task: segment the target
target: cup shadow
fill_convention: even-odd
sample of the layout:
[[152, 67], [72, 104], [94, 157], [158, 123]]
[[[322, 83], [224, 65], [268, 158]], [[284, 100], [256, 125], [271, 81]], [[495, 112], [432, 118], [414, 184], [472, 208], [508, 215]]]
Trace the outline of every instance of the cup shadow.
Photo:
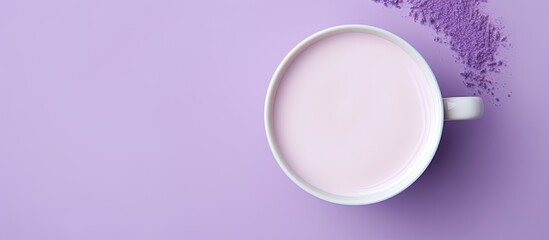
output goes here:
[[[396, 196], [392, 198], [373, 205], [359, 207], [359, 212], [381, 214], [396, 218], [400, 221], [408, 221], [413, 225], [434, 224], [442, 218], [446, 220], [453, 219], [459, 219], [463, 221], [487, 204], [492, 197], [494, 180], [486, 179], [486, 171], [490, 171], [498, 159], [487, 159], [477, 154], [480, 150], [495, 152], [498, 144], [484, 144], [489, 140], [493, 140], [498, 127], [489, 121], [477, 120], [476, 121], [454, 122], [446, 122], [438, 149], [430, 165], [418, 180], [407, 189]], [[421, 218], [421, 216], [439, 216], [436, 221], [432, 218]]]

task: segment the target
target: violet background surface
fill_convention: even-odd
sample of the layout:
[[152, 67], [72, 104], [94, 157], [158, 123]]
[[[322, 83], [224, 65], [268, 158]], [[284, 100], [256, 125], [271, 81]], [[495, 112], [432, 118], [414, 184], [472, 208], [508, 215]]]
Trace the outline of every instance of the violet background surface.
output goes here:
[[508, 66], [501, 79], [508, 84], [502, 94], [513, 91], [512, 98], [503, 97], [502, 107], [487, 105], [485, 117], [478, 121], [446, 123], [438, 154], [423, 176], [407, 190], [392, 199], [370, 206], [341, 206], [321, 201], [303, 192], [284, 175], [271, 155], [263, 129], [263, 102], [270, 77], [285, 54], [303, 38], [321, 29], [339, 24], [360, 23], [382, 27], [403, 37], [421, 52], [434, 70], [444, 96], [470, 95], [458, 76], [461, 69], [447, 47], [433, 42], [434, 35], [429, 29], [403, 17], [405, 11], [385, 8], [368, 0], [240, 1], [52, 1], [0, 0], [0, 240], [43, 239], [338, 239], [549, 239], [549, 128], [547, 58], [549, 54], [548, 3], [544, 1], [489, 1], [486, 10], [501, 18], [513, 46], [507, 53]]

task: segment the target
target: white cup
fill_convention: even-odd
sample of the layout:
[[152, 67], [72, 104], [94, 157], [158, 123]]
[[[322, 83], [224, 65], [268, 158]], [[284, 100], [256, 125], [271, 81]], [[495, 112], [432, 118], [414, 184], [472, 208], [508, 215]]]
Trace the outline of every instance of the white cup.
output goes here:
[[[413, 183], [424, 171], [431, 161], [439, 145], [444, 121], [453, 120], [466, 120], [480, 118], [483, 112], [483, 103], [480, 97], [456, 97], [442, 98], [436, 79], [424, 58], [408, 43], [399, 37], [385, 30], [365, 25], [342, 25], [323, 30], [305, 39], [290, 51], [280, 64], [273, 76], [267, 93], [265, 105], [265, 125], [268, 141], [274, 156], [279, 165], [287, 176], [300, 187], [307, 192], [321, 199], [338, 204], [349, 205], [362, 205], [374, 203], [390, 198], [401, 192]], [[292, 171], [278, 145], [278, 140], [274, 132], [273, 119], [273, 111], [278, 85], [288, 65], [305, 49], [325, 37], [344, 33], [349, 31], [373, 34], [384, 38], [397, 45], [410, 55], [426, 77], [430, 89], [428, 93], [436, 100], [430, 110], [434, 116], [434, 133], [430, 139], [426, 139], [429, 143], [428, 148], [422, 158], [416, 160], [414, 168], [401, 176], [395, 176], [399, 178], [397, 183], [381, 191], [359, 196], [343, 196], [320, 190], [309, 183]]]

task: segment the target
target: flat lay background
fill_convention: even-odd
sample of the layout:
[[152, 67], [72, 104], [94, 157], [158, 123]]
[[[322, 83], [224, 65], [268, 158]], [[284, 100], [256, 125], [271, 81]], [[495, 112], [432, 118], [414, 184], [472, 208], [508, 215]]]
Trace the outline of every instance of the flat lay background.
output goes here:
[[0, 239], [12, 240], [117, 239], [516, 239], [549, 239], [549, 119], [548, 96], [549, 16], [545, 11], [549, 6], [545, 1], [489, 1], [485, 9], [504, 25], [512, 46], [504, 53], [508, 66], [498, 79], [504, 84], [501, 106], [487, 104], [484, 118], [477, 121], [446, 123], [437, 155], [422, 177], [409, 188], [392, 199], [370, 206], [340, 206], [319, 200], [303, 192], [283, 174], [270, 152], [263, 128], [263, 103], [269, 81], [277, 65], [293, 46], [312, 33], [339, 24], [359, 23], [383, 27], [409, 41], [428, 61], [437, 77], [444, 96], [470, 95], [458, 76], [462, 66], [456, 64], [448, 47], [433, 41], [434, 33], [405, 16], [404, 10], [386, 8], [369, 0], [193, 1], [59, 1], [0, 0]]

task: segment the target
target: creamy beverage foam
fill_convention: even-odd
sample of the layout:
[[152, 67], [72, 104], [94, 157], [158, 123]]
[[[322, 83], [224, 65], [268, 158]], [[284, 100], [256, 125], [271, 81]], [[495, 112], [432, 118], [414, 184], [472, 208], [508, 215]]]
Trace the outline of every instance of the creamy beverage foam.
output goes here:
[[358, 196], [380, 190], [393, 183], [413, 168], [415, 162], [421, 158], [420, 154], [428, 148], [425, 139], [429, 138], [433, 122], [432, 105], [427, 78], [412, 56], [393, 42], [384, 38], [370, 33], [358, 32], [340, 32], [317, 41], [297, 55], [282, 74], [275, 97], [273, 109], [273, 122], [274, 136], [281, 155], [290, 170], [297, 176], [315, 188], [333, 194], [345, 196]]

